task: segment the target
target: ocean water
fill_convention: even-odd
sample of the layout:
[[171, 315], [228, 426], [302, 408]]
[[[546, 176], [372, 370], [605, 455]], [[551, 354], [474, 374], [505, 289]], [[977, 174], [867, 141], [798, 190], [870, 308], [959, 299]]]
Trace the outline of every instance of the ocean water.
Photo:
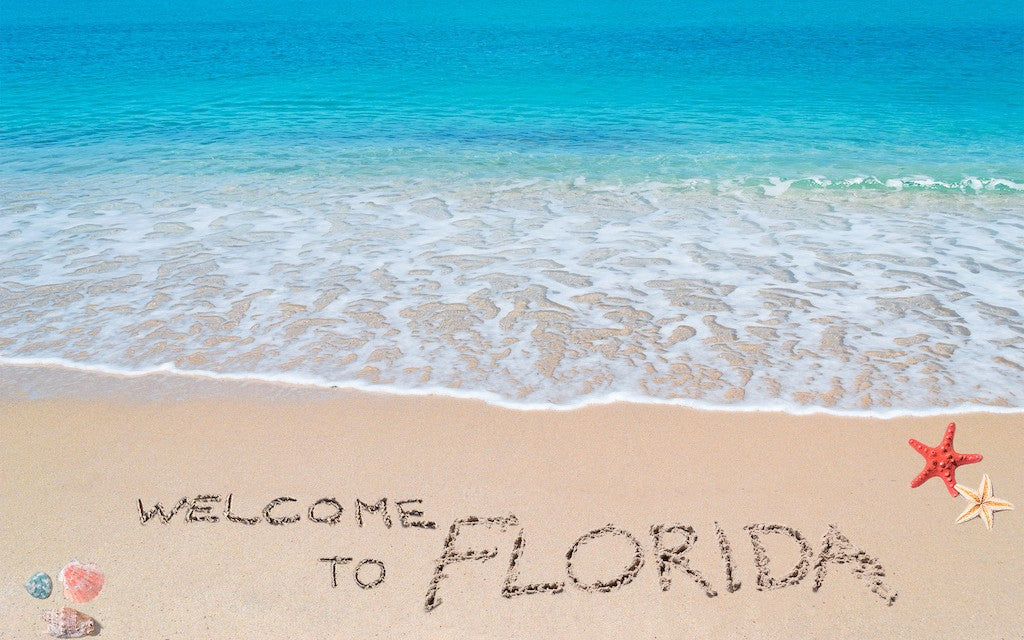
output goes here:
[[486, 2], [250, 3], [64, 2], [51, 5], [8, 0], [0, 12], [0, 360], [63, 363], [129, 372], [156, 369], [474, 396], [521, 406], [571, 405], [621, 398], [743, 408], [884, 412], [1024, 406], [1024, 1], [996, 2], [972, 10], [951, 2], [729, 2]]

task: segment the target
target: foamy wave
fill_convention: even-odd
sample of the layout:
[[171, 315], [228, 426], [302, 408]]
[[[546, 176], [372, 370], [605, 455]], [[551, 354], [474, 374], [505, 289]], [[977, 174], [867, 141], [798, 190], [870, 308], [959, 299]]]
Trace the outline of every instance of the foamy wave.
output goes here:
[[612, 184], [595, 180], [530, 180], [440, 184], [423, 181], [358, 185], [268, 183], [187, 185], [174, 192], [165, 179], [112, 185], [108, 176], [101, 184], [7, 193], [0, 212], [0, 357], [111, 366], [126, 372], [169, 366], [184, 371], [418, 392], [466, 394], [519, 406], [561, 406], [624, 399], [716, 406], [879, 413], [1024, 406], [1024, 222], [1020, 197], [1003, 186], [957, 195], [922, 188], [798, 190], [805, 181], [768, 180], [773, 198], [747, 190], [748, 182]]
[[[860, 176], [847, 179], [832, 180], [821, 176], [813, 176], [786, 180], [778, 177], [756, 178], [741, 181], [744, 186], [760, 186], [765, 196], [777, 197], [794, 187], [808, 189], [832, 190], [857, 189], [866, 189], [900, 191], [907, 189], [916, 189], [940, 192], [944, 191], [967, 194], [987, 192], [1024, 192], [1024, 184], [1001, 178], [986, 178], [966, 177], [961, 180], [947, 181], [938, 180], [927, 176], [911, 176], [899, 178], [880, 178], [872, 176]], [[718, 189], [730, 181], [719, 182]]]

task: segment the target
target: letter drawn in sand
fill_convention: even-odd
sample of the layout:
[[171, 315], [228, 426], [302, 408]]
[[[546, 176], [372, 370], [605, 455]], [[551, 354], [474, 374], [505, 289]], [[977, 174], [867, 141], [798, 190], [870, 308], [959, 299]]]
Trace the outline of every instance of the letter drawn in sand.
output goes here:
[[227, 520], [232, 522], [249, 525], [255, 525], [260, 521], [260, 517], [252, 517], [248, 518], [235, 515], [232, 511], [232, 504], [233, 494], [228, 494], [226, 501], [225, 512], [225, 516]]
[[[340, 521], [343, 511], [342, 505], [335, 498], [322, 498], [311, 505], [308, 511], [308, 519], [313, 522], [334, 525]], [[319, 505], [330, 505], [334, 512], [329, 515], [317, 515], [316, 510]]]
[[506, 517], [498, 517], [482, 518], [471, 516], [454, 521], [450, 528], [442, 553], [427, 591], [425, 601], [425, 609], [428, 613], [438, 607], [442, 602], [437, 593], [441, 580], [449, 576], [444, 572], [445, 568], [455, 563], [473, 560], [484, 562], [497, 556], [498, 551], [496, 547], [487, 549], [479, 550], [455, 551], [455, 541], [464, 527], [473, 526], [496, 527], [502, 532], [513, 526], [518, 526], [518, 519], [512, 514]]
[[829, 564], [849, 564], [856, 577], [867, 582], [871, 591], [877, 595], [891, 607], [895, 601], [898, 594], [883, 583], [885, 572], [879, 561], [853, 545], [839, 530], [836, 525], [830, 524], [824, 537], [818, 559], [814, 565], [815, 575], [813, 591], [817, 592], [821, 588]]
[[194, 498], [185, 519], [186, 522], [209, 522], [214, 523], [219, 521], [219, 517], [212, 514], [212, 507], [209, 503], [217, 503], [221, 502], [221, 497], [217, 495], [201, 495]]
[[381, 499], [371, 506], [359, 499], [356, 499], [356, 519], [359, 526], [362, 527], [363, 523], [362, 513], [364, 510], [370, 513], [375, 513], [380, 511], [382, 515], [384, 524], [386, 528], [390, 528], [392, 524], [391, 520], [388, 514], [387, 505], [387, 497]]
[[525, 548], [524, 530], [520, 529], [514, 544], [504, 584], [502, 590], [502, 595], [507, 598], [511, 598], [515, 596], [539, 593], [561, 593], [564, 588], [564, 582], [553, 582], [535, 583], [524, 585], [518, 585], [519, 574], [518, 563], [524, 552]]
[[320, 562], [327, 562], [331, 563], [332, 579], [332, 588], [336, 588], [338, 586], [337, 577], [337, 568], [339, 565], [346, 564], [352, 561], [352, 557], [340, 557], [336, 556], [331, 558], [320, 558]]
[[726, 590], [731, 593], [739, 590], [741, 586], [741, 582], [734, 582], [731, 550], [731, 546], [725, 532], [717, 521], [715, 523], [716, 531], [719, 548], [725, 564], [726, 586]]
[[[644, 564], [643, 548], [637, 539], [630, 533], [611, 524], [585, 534], [578, 539], [566, 554], [568, 575], [577, 587], [584, 591], [610, 592], [626, 585], [633, 581]], [[608, 535], [627, 538], [634, 545], [634, 556], [632, 562], [615, 578], [605, 581], [598, 580], [591, 583], [583, 583], [576, 574], [573, 568], [573, 561], [580, 548], [589, 542]]]
[[[354, 571], [354, 578], [358, 586], [363, 589], [372, 589], [381, 584], [385, 578], [385, 567], [382, 561], [374, 559], [367, 558], [360, 561], [357, 565]], [[364, 582], [360, 576], [360, 570], [366, 565], [373, 565], [377, 567], [378, 574], [376, 578], [369, 582]]]
[[414, 509], [405, 509], [403, 505], [410, 504], [422, 504], [422, 499], [410, 499], [394, 502], [399, 513], [400, 522], [402, 527], [416, 527], [430, 529], [436, 529], [436, 523], [432, 521], [420, 520], [414, 520], [411, 518], [422, 518], [424, 514], [422, 511]]
[[[812, 554], [810, 545], [799, 531], [787, 526], [776, 524], [764, 524], [760, 523], [751, 525], [745, 527], [750, 536], [754, 552], [755, 564], [758, 570], [757, 581], [757, 589], [762, 591], [777, 589], [798, 584], [807, 574]], [[799, 562], [791, 572], [782, 578], [772, 577], [770, 573], [770, 561], [760, 536], [767, 533], [784, 534], [791, 537], [799, 544], [801, 549]]]
[[[659, 581], [663, 591], [669, 591], [671, 584], [670, 572], [672, 565], [678, 565], [700, 585], [708, 597], [716, 597], [718, 594], [707, 579], [698, 571], [692, 568], [684, 554], [697, 542], [697, 536], [695, 531], [692, 527], [681, 524], [664, 524], [651, 526], [651, 534], [654, 540], [654, 546], [655, 556], [658, 561]], [[665, 547], [663, 538], [665, 534], [679, 533], [685, 534], [683, 541], [675, 547]]]
[[164, 524], [168, 524], [177, 512], [186, 506], [189, 502], [188, 497], [183, 497], [169, 512], [165, 512], [160, 502], [157, 502], [151, 510], [146, 510], [141, 499], [138, 500], [141, 524], [145, 525], [150, 520], [157, 515]]
[[301, 516], [298, 513], [292, 516], [276, 517], [271, 515], [272, 511], [278, 506], [286, 502], [297, 502], [296, 499], [289, 497], [279, 497], [268, 504], [263, 511], [263, 515], [267, 522], [272, 525], [283, 525], [300, 521]]

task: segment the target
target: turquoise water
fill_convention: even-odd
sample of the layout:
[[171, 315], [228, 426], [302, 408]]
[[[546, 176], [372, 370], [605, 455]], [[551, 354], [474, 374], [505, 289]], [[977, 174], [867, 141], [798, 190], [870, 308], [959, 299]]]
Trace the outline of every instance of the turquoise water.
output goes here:
[[1024, 405], [1024, 1], [1001, 1], [970, 8], [955, 2], [565, 2], [229, 2], [5, 1], [0, 14], [0, 359], [141, 371], [154, 368], [472, 395], [515, 404], [570, 404], [616, 398], [797, 410], [924, 411], [953, 406]]
[[884, 178], [924, 175], [947, 182], [970, 177], [1024, 180], [1024, 4], [989, 4], [981, 16], [971, 16], [958, 4], [909, 3], [896, 10], [884, 4], [784, 3], [768, 12], [756, 2], [726, 2], [717, 10], [692, 3], [654, 3], [629, 10], [610, 3], [435, 3], [428, 9], [402, 3], [339, 4], [327, 9], [306, 3], [230, 3], [211, 14], [203, 4], [76, 2], [48, 8], [8, 1], [4, 10], [0, 155], [3, 171], [191, 173], [373, 173], [484, 177], [499, 175], [559, 176], [573, 174], [621, 179], [765, 176], [846, 179], [863, 175]]

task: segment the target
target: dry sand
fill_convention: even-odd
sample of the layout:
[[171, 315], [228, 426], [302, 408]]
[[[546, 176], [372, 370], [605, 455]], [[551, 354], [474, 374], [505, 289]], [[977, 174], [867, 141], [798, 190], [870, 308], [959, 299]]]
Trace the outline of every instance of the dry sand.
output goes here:
[[[184, 379], [172, 377], [115, 378], [56, 369], [2, 367], [0, 385], [0, 638], [39, 638], [41, 610], [68, 604], [58, 583], [49, 601], [33, 600], [21, 586], [36, 570], [55, 575], [71, 558], [99, 563], [108, 582], [98, 599], [76, 607], [100, 621], [100, 637], [113, 639], [382, 638], [1015, 638], [1024, 630], [1024, 512], [998, 512], [991, 532], [979, 520], [953, 525], [967, 501], [950, 497], [938, 479], [909, 489], [924, 460], [906, 444], [909, 437], [936, 445], [950, 420], [958, 421], [957, 450], [984, 454], [983, 462], [959, 469], [959, 482], [977, 487], [983, 473], [991, 475], [996, 495], [1024, 507], [1024, 414], [975, 414], [887, 420], [765, 413], [703, 412], [679, 407], [619, 404], [568, 411], [515, 411], [470, 401]], [[749, 524], [780, 524], [801, 533], [811, 548], [806, 577], [776, 590], [760, 590]], [[718, 595], [710, 597], [683, 565], [669, 564], [669, 589], [663, 592], [651, 528], [660, 524], [688, 524], [698, 537], [684, 557]], [[448, 565], [438, 585], [439, 606], [426, 612], [427, 593], [453, 521], [466, 516], [516, 518], [507, 528], [463, 525], [451, 550], [496, 550], [496, 557]], [[884, 568], [880, 587], [852, 570], [861, 564], [826, 562], [820, 589], [813, 590], [821, 548], [831, 523], [849, 540], [848, 555], [862, 550]], [[597, 536], [577, 546], [572, 569], [581, 584], [612, 580], [634, 562], [634, 538], [644, 561], [634, 579], [608, 592], [582, 590], [567, 574], [567, 553], [580, 536], [609, 524], [628, 532]], [[761, 533], [771, 578], [784, 578], [800, 561], [799, 544], [787, 534]], [[564, 582], [562, 592], [502, 596], [510, 559], [519, 534], [525, 543], [515, 584]], [[224, 503], [230, 493], [235, 514], [258, 517], [273, 499], [287, 496], [270, 517], [302, 516], [295, 524], [244, 524], [224, 519]], [[182, 509], [167, 523], [140, 520], [139, 502], [169, 506], [195, 496], [216, 496]], [[384, 582], [363, 590], [353, 578], [354, 564], [367, 557], [386, 566]], [[345, 509], [334, 525], [309, 521], [307, 507], [322, 498], [335, 498]], [[411, 500], [405, 510], [420, 509], [436, 529], [402, 525], [396, 501]], [[729, 592], [715, 523], [729, 540], [736, 591]], [[357, 498], [371, 504], [387, 497], [390, 529], [379, 511], [357, 520]], [[337, 587], [332, 586], [330, 565], [319, 558], [352, 557], [337, 569]], [[662, 533], [665, 548], [684, 542], [684, 528]], [[369, 584], [377, 577], [378, 565], [366, 564], [358, 575]], [[324, 501], [315, 514], [327, 520], [334, 508]], [[193, 518], [219, 517], [217, 522], [185, 521], [191, 506]]]

